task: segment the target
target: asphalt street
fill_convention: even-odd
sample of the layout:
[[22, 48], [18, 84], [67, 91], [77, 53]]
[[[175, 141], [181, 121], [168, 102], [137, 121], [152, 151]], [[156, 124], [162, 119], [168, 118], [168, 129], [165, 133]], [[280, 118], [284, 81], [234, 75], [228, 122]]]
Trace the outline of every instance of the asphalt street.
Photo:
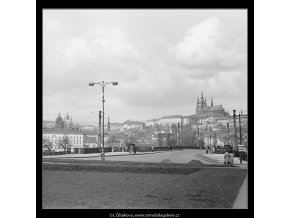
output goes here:
[[[187, 163], [193, 160], [198, 160], [205, 164], [213, 164], [213, 163], [195, 155], [205, 154], [205, 150], [198, 150], [186, 149], [181, 151], [177, 150], [170, 151], [154, 152], [137, 152], [137, 154], [130, 154], [127, 152], [109, 152], [105, 154], [105, 159], [108, 161], [123, 161], [154, 162], [160, 162], [165, 161], [163, 162], [183, 163]], [[54, 158], [67, 159], [65, 158], [74, 159], [99, 160], [100, 160], [100, 153], [94, 153], [92, 154], [72, 154], [53, 156], [43, 156], [45, 162], [45, 159]]]

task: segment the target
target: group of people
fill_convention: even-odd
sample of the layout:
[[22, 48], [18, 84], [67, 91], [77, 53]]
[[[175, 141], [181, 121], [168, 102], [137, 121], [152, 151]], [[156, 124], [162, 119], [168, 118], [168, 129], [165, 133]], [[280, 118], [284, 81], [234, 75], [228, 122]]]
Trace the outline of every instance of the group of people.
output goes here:
[[136, 145], [130, 145], [129, 148], [129, 153], [131, 154], [132, 153], [136, 154], [137, 149]]
[[232, 151], [228, 152], [227, 150], [224, 155], [224, 165], [233, 165], [234, 157], [234, 155]]
[[211, 147], [207, 147], [205, 148], [206, 154], [210, 153], [208, 152], [213, 153], [215, 152], [215, 148], [212, 146]]

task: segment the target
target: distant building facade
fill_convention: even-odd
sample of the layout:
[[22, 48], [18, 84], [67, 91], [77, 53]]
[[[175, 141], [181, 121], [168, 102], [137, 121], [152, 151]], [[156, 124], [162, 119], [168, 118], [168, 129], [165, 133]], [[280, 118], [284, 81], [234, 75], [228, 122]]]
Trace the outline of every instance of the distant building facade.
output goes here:
[[42, 127], [45, 128], [55, 128], [55, 121], [44, 121], [43, 119], [43, 122]]
[[84, 133], [81, 131], [74, 129], [59, 129], [55, 128], [53, 129], [43, 129], [43, 139], [48, 142], [48, 141], [51, 142], [53, 146], [53, 150], [58, 151], [62, 149], [61, 145], [60, 147], [59, 145], [65, 141], [63, 140], [66, 140], [68, 145], [70, 145], [67, 147], [74, 148], [84, 148], [85, 146], [85, 140]]
[[148, 127], [154, 127], [156, 123], [159, 119], [153, 119], [149, 120], [146, 120], [145, 122], [145, 126]]
[[122, 131], [123, 129], [123, 124], [121, 123], [110, 123], [110, 130], [115, 131]]
[[177, 125], [179, 122], [181, 126], [182, 123], [183, 125], [183, 117], [180, 115], [171, 115], [169, 116], [164, 116], [159, 119], [159, 120], [155, 123], [160, 125], [163, 126], [169, 126], [169, 127], [173, 124]]
[[83, 132], [84, 136], [84, 141], [85, 147], [93, 148], [98, 147], [102, 146], [101, 145], [101, 144], [99, 140], [99, 136], [97, 131], [87, 130], [80, 130]]
[[101, 143], [99, 141], [99, 136], [97, 131], [83, 131], [76, 129], [66, 129], [54, 128], [50, 129], [46, 128], [43, 128], [43, 140], [46, 142], [51, 142], [53, 146], [53, 150], [58, 151], [62, 150], [62, 146], [59, 145], [65, 142], [63, 141], [66, 140], [66, 143], [69, 145], [68, 148], [91, 148], [100, 147]]
[[139, 121], [134, 121], [128, 120], [123, 123], [123, 128], [124, 130], [141, 129], [143, 128], [144, 123]]

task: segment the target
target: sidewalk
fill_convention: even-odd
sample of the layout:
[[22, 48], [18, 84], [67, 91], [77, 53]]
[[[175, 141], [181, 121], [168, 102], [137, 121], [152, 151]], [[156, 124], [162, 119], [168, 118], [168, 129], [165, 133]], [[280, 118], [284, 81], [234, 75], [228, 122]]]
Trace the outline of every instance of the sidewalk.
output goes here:
[[235, 209], [248, 209], [247, 201], [248, 193], [248, 176], [246, 176], [240, 189], [236, 199], [234, 203], [232, 208]]
[[[101, 153], [92, 153], [88, 154], [73, 154], [57, 155], [47, 156], [43, 156], [43, 158], [87, 158], [96, 157], [100, 157]], [[160, 153], [157, 151], [153, 152], [138, 152], [135, 154], [131, 154], [128, 152], [106, 152], [105, 155], [107, 157], [114, 156], [118, 156], [135, 155], [142, 155], [151, 154]]]
[[[224, 164], [224, 154], [214, 154], [211, 153], [207, 154], [199, 154], [198, 157], [201, 158], [205, 158], [203, 159], [209, 162], [221, 164]], [[247, 161], [242, 161], [242, 163], [240, 163], [240, 158], [238, 157], [234, 157], [234, 163], [233, 161], [234, 166], [237, 166], [243, 168], [247, 168]]]

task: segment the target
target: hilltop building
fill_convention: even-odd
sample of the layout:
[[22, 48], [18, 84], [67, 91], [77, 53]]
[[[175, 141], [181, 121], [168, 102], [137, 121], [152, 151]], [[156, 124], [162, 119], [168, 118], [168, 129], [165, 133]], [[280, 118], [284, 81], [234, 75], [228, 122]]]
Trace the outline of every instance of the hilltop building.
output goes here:
[[137, 129], [141, 130], [142, 129], [144, 124], [143, 122], [137, 121], [126, 120], [123, 124], [123, 128], [124, 130]]
[[228, 117], [229, 115], [224, 109], [222, 106], [223, 105], [214, 105], [213, 103], [213, 99], [212, 97], [210, 106], [207, 105], [207, 101], [206, 98], [203, 97], [203, 91], [201, 94], [201, 99], [198, 98], [197, 100], [196, 109], [196, 115], [198, 115], [198, 118], [216, 117]]
[[70, 118], [67, 112], [66, 118], [65, 116], [63, 119], [60, 114], [60, 112], [58, 116], [56, 119], [55, 124], [55, 128], [62, 129], [73, 129], [74, 125], [73, 124], [72, 117]]

